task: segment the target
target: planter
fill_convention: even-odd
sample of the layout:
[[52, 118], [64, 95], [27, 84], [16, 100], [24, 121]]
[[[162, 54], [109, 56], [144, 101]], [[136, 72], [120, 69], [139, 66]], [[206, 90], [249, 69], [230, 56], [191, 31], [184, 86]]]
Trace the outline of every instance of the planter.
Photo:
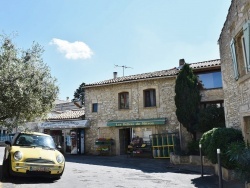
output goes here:
[[250, 188], [250, 183], [245, 183], [245, 188]]
[[[201, 163], [200, 158], [201, 157], [196, 155], [184, 156], [174, 155], [172, 152], [170, 155], [170, 162], [173, 164], [185, 164], [200, 165]], [[202, 157], [203, 161], [203, 165], [206, 166], [213, 166], [213, 164], [204, 156]]]
[[200, 156], [192, 155], [190, 155], [189, 158], [190, 164], [195, 165], [200, 165], [201, 163]]
[[173, 164], [189, 164], [189, 160], [190, 162], [189, 157], [190, 156], [183, 156], [175, 155], [172, 153], [170, 153], [170, 162]]
[[[222, 173], [222, 177], [225, 181], [238, 180], [236, 172], [234, 170], [230, 170], [223, 167], [221, 167]], [[218, 164], [216, 164], [214, 165], [215, 169], [215, 174], [218, 175], [219, 175]]]

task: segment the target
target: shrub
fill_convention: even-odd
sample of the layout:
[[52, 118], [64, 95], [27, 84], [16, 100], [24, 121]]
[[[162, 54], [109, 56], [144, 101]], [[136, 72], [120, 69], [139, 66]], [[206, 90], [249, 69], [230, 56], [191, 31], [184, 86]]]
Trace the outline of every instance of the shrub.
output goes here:
[[202, 144], [203, 152], [212, 163], [217, 163], [217, 149], [220, 149], [221, 153], [220, 155], [221, 159], [221, 165], [226, 168], [230, 169], [234, 169], [236, 167], [236, 163], [234, 161], [230, 161], [230, 160], [229, 156], [225, 153], [228, 151], [228, 147], [230, 143], [237, 142], [241, 142], [243, 141], [243, 137], [241, 131], [238, 130], [233, 128], [213, 128], [213, 129], [203, 134], [201, 140], [200, 139], [200, 144]]
[[246, 147], [244, 142], [234, 142], [229, 145], [229, 150], [228, 148], [227, 154], [230, 160], [231, 161], [237, 164], [235, 169], [240, 179], [241, 179], [244, 181], [250, 182], [250, 150], [249, 146]]
[[199, 140], [195, 141], [194, 140], [188, 143], [188, 155], [199, 155]]
[[214, 128], [223, 127], [225, 128], [225, 123], [224, 108], [222, 107], [217, 107], [216, 105], [212, 105], [200, 110], [199, 117], [199, 122], [197, 126], [197, 130], [203, 133], [208, 131]]

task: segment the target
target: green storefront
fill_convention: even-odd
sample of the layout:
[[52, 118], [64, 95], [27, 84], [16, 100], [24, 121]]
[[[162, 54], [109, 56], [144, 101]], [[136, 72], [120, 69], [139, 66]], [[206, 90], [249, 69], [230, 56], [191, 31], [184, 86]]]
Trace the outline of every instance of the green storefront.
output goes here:
[[[115, 141], [116, 145], [116, 154], [121, 155], [128, 153], [128, 149], [132, 144], [133, 148], [132, 149], [133, 155], [142, 155], [146, 153], [156, 158], [165, 158], [169, 157], [169, 152], [174, 150], [169, 147], [160, 145], [166, 142], [161, 142], [161, 137], [165, 141], [166, 138], [159, 136], [163, 133], [166, 134], [168, 126], [166, 118], [153, 118], [151, 119], [147, 119], [125, 120], [118, 120], [108, 121], [107, 124], [108, 127], [118, 129], [117, 133], [120, 134]], [[167, 139], [175, 137], [174, 133]], [[169, 142], [173, 147], [173, 141]], [[157, 137], [157, 142], [155, 142], [155, 137]], [[171, 135], [167, 132], [167, 136]]]

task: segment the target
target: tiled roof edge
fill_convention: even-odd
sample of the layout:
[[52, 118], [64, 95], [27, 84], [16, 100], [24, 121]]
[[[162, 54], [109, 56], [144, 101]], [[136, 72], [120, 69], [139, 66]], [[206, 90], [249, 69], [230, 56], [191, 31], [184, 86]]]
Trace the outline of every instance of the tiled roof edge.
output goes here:
[[[138, 74], [134, 75], [127, 76], [114, 78], [112, 79], [106, 80], [85, 85], [86, 88], [96, 86], [108, 85], [122, 83], [135, 81], [139, 80], [155, 78], [159, 78], [170, 77], [178, 75], [179, 71], [179, 69], [175, 67], [171, 69], [158, 71], [151, 72]], [[212, 60], [194, 63], [187, 63], [194, 69], [198, 69], [211, 67], [220, 66], [220, 59], [214, 59], [216, 60]]]

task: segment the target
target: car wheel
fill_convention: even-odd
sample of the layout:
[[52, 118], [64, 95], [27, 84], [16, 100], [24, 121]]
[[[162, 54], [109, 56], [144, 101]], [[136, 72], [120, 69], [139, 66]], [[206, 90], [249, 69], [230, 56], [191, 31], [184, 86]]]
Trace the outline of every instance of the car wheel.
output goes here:
[[8, 179], [10, 177], [10, 173], [9, 169], [10, 165], [10, 161], [8, 157], [7, 159], [5, 159], [3, 160], [2, 169], [2, 178], [4, 179]]

